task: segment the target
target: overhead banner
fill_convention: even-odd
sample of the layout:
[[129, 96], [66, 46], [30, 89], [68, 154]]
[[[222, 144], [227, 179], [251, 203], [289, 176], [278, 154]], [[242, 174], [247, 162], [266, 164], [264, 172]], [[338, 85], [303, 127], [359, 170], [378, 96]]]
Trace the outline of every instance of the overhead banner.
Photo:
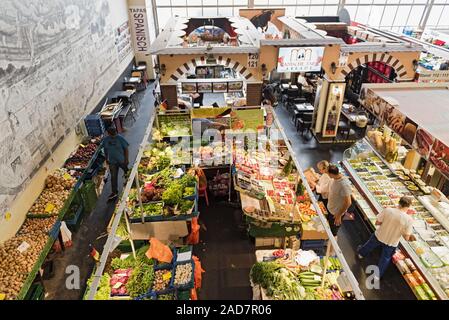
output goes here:
[[321, 69], [322, 61], [324, 53], [324, 47], [280, 47], [279, 50], [278, 59], [277, 72], [319, 72]]
[[149, 53], [150, 45], [150, 41], [148, 25], [148, 19], [146, 10], [145, 6], [129, 6], [129, 15], [132, 33], [132, 36], [135, 53], [139, 53], [144, 54]]

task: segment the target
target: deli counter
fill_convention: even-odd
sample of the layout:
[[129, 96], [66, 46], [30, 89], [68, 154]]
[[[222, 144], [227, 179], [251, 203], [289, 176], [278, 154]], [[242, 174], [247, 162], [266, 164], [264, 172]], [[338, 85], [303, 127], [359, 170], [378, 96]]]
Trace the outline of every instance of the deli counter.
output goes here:
[[407, 196], [412, 198], [412, 205], [408, 212], [414, 219], [413, 232], [417, 240], [412, 242], [402, 239], [398, 249], [405, 257], [406, 261], [412, 261], [418, 278], [422, 277], [422, 285], [415, 286], [414, 279], [410, 281], [406, 274], [413, 266], [407, 267], [393, 259], [406, 280], [412, 288], [418, 298], [423, 295], [422, 286], [426, 289], [429, 298], [449, 299], [449, 200], [437, 201], [434, 196], [430, 194], [430, 190], [415, 172], [404, 169], [399, 162], [389, 163], [371, 146], [369, 140], [365, 138], [346, 150], [343, 157], [342, 165], [354, 185], [353, 198], [356, 206], [369, 226], [375, 231], [376, 216], [385, 207], [393, 207], [397, 205], [400, 197]]

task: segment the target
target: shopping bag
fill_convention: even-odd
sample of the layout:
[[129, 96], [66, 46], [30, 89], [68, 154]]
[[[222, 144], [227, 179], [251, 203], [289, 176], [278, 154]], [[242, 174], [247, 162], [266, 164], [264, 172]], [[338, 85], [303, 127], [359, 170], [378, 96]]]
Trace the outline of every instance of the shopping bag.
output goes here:
[[200, 226], [198, 222], [198, 218], [194, 217], [191, 222], [191, 233], [188, 235], [187, 240], [187, 244], [192, 244], [190, 245], [198, 244], [199, 242], [199, 234]]
[[150, 259], [154, 258], [160, 262], [169, 263], [173, 260], [173, 254], [171, 249], [155, 238], [150, 238], [150, 246], [147, 252], [146, 251], [146, 256]]
[[202, 286], [202, 273], [206, 272], [205, 271], [202, 267], [201, 263], [198, 257], [194, 256], [192, 256], [192, 258], [195, 264], [194, 273], [194, 288], [196, 289], [200, 289]]

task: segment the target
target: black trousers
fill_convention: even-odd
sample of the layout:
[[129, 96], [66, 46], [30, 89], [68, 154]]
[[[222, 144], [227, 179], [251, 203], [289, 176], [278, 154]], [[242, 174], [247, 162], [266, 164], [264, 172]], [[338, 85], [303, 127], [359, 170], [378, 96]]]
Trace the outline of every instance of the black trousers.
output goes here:
[[112, 193], [117, 194], [118, 194], [118, 172], [121, 167], [122, 171], [123, 169], [125, 176], [129, 168], [123, 163], [121, 164], [109, 164], [109, 168], [111, 177], [111, 189]]

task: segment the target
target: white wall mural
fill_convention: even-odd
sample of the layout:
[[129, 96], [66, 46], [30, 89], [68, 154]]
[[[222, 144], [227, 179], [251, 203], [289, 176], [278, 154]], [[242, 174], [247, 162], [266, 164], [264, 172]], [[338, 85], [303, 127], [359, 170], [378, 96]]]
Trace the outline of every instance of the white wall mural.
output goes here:
[[120, 66], [117, 48], [115, 44], [115, 30], [120, 23], [110, 20], [110, 8], [108, 0], [3, 0], [0, 9], [0, 220], [2, 219], [12, 201], [26, 186], [30, 176], [34, 174], [63, 139], [65, 135], [73, 129], [80, 119], [90, 112], [122, 71], [124, 65], [128, 64], [132, 57], [131, 53]]

